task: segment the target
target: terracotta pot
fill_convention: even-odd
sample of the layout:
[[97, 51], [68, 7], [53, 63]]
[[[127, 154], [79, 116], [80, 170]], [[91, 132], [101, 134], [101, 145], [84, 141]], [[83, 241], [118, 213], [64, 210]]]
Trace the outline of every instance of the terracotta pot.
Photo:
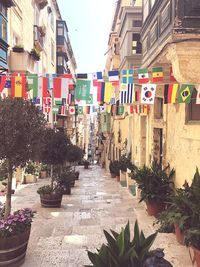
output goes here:
[[13, 266], [17, 267], [22, 265], [25, 259], [27, 247], [29, 239], [31, 227], [24, 232], [17, 235], [5, 238], [0, 238], [0, 266], [13, 267]]
[[193, 265], [195, 261], [196, 263], [196, 267], [200, 267], [200, 250], [199, 250], [196, 248], [192, 246], [193, 252], [194, 252], [194, 256], [192, 262], [193, 260]]
[[40, 195], [41, 205], [41, 206], [49, 208], [59, 208], [61, 206], [62, 198], [63, 194], [46, 194], [44, 195]]
[[148, 215], [152, 216], [156, 216], [160, 213], [165, 209], [165, 203], [161, 202], [151, 201], [150, 202], [146, 202], [147, 210]]
[[174, 227], [175, 227], [175, 231], [176, 239], [179, 244], [184, 245], [184, 232], [181, 231], [178, 225], [175, 224]]

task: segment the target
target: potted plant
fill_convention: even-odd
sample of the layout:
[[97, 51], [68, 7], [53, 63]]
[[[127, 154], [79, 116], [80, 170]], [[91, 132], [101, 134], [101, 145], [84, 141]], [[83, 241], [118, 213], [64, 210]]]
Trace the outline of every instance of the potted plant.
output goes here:
[[32, 48], [32, 50], [30, 52], [31, 57], [36, 61], [39, 61], [40, 59], [40, 53], [36, 48]]
[[113, 160], [115, 161], [111, 161], [109, 165], [109, 168], [111, 175], [112, 178], [119, 177], [120, 173], [120, 164], [118, 160]]
[[[64, 133], [60, 132], [55, 132], [55, 130], [53, 129], [46, 129], [43, 135], [43, 141], [41, 147], [41, 152], [40, 159], [43, 164], [47, 164], [51, 165], [51, 184], [48, 186], [44, 186], [42, 187], [37, 191], [40, 196], [41, 201], [41, 205], [45, 207], [60, 207], [60, 204], [62, 200], [63, 190], [62, 186], [56, 181], [57, 176], [62, 174], [61, 173], [61, 168], [59, 165], [63, 165], [65, 161], [68, 149], [68, 147], [71, 143]], [[57, 171], [55, 176], [54, 174], [54, 169], [57, 165]]]
[[76, 177], [75, 173], [73, 172], [75, 171], [72, 171], [71, 167], [67, 167], [63, 168], [61, 172], [57, 178], [57, 181], [59, 185], [63, 188], [63, 194], [71, 194], [71, 187], [73, 187], [75, 183]]
[[40, 175], [41, 180], [43, 178], [47, 178], [48, 169], [48, 165], [46, 164], [41, 164]]
[[87, 160], [85, 160], [83, 161], [84, 169], [88, 169], [88, 168], [90, 164], [91, 163]]
[[25, 170], [24, 170], [25, 172], [24, 181], [25, 185], [27, 183], [32, 183], [37, 182], [37, 179], [39, 175], [39, 169], [38, 164], [33, 161], [28, 161], [25, 166]]
[[151, 247], [155, 239], [157, 234], [155, 233], [151, 235], [146, 238], [144, 235], [143, 231], [140, 232], [137, 221], [136, 220], [134, 228], [134, 236], [132, 240], [131, 239], [130, 229], [129, 222], [127, 224], [121, 231], [120, 233], [114, 232], [116, 231], [111, 230], [111, 234], [104, 230], [104, 234], [107, 242], [107, 244], [102, 244], [101, 248], [95, 253], [88, 251], [88, 256], [93, 265], [88, 266], [95, 267], [99, 266], [100, 267], [108, 266], [108, 262], [110, 266], [133, 266], [142, 267], [146, 259], [152, 255], [150, 251], [150, 247]]
[[19, 44], [14, 46], [13, 46], [12, 50], [13, 52], [22, 53], [24, 52], [24, 46]]
[[139, 202], [145, 201], [147, 206], [147, 213], [152, 216], [156, 216], [156, 215], [164, 210], [166, 206], [166, 202], [168, 202], [170, 197], [174, 192], [172, 179], [175, 173], [174, 169], [172, 169], [167, 175], [167, 170], [169, 169], [169, 165], [163, 169], [162, 168], [155, 160], [150, 167], [145, 166], [145, 165], [141, 168], [135, 168], [134, 173], [133, 171], [133, 176], [136, 181], [138, 185], [138, 187], [141, 191], [141, 198]]
[[[0, 232], [2, 236], [7, 228], [4, 227], [8, 222], [13, 223], [9, 218], [11, 211], [11, 194], [13, 173], [17, 167], [25, 165], [27, 161], [36, 157], [38, 152], [37, 149], [41, 134], [45, 126], [46, 122], [43, 115], [35, 107], [30, 101], [19, 98], [8, 98], [2, 99], [0, 97], [0, 142], [3, 144], [0, 148], [0, 158], [5, 160], [8, 167], [7, 190], [6, 194], [5, 211], [0, 222], [1, 223]], [[28, 234], [25, 233], [27, 229], [25, 226], [25, 218], [16, 225], [15, 231], [9, 233], [13, 236], [10, 238], [4, 235], [4, 242], [0, 241], [0, 254], [4, 253], [6, 250], [13, 251], [16, 249], [18, 254], [12, 253], [4, 254], [4, 257], [0, 257], [0, 265], [5, 266], [10, 266], [7, 263], [12, 261], [13, 266], [25, 258], [26, 248], [28, 241]], [[17, 216], [21, 216], [21, 214], [26, 217], [27, 211], [17, 214]], [[30, 226], [31, 221], [28, 221], [28, 225]], [[17, 241], [11, 242], [11, 239]], [[29, 214], [29, 218], [33, 216]]]

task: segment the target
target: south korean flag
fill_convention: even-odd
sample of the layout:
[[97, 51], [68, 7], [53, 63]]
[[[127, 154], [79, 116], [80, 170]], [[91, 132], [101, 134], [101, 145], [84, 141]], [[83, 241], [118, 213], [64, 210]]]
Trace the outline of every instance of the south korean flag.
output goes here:
[[144, 104], [154, 104], [155, 95], [156, 91], [156, 84], [144, 84], [142, 85], [141, 98], [141, 103]]

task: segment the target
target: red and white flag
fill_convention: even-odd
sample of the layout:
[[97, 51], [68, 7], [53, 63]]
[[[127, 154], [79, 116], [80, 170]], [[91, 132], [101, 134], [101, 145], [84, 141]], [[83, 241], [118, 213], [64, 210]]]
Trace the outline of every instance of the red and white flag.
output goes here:
[[70, 115], [74, 115], [75, 113], [75, 107], [73, 106], [69, 106], [69, 113]]

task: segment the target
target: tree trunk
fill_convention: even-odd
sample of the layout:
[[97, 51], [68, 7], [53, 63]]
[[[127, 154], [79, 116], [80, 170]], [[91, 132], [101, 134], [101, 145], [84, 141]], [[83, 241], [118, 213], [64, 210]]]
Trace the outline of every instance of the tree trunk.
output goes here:
[[51, 179], [51, 187], [53, 191], [53, 180], [54, 182], [53, 175], [53, 164], [51, 164], [51, 175], [50, 173]]
[[10, 215], [11, 209], [11, 198], [12, 182], [12, 178], [13, 172], [12, 167], [9, 161], [8, 164], [9, 168], [8, 173], [8, 179], [7, 190], [6, 197], [5, 210], [5, 214], [4, 218], [6, 218]]

